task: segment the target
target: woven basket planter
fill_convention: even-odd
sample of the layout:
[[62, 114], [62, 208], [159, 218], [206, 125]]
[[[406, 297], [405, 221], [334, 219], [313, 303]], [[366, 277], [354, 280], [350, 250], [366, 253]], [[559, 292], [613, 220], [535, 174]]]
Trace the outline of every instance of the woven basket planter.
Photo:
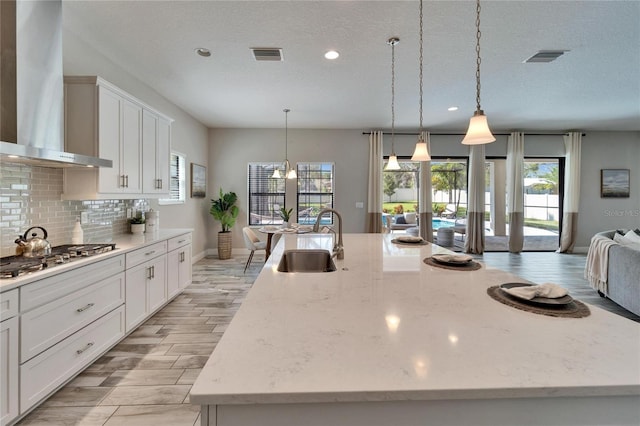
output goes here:
[[219, 259], [224, 260], [231, 258], [232, 248], [232, 232], [218, 232], [218, 253]]

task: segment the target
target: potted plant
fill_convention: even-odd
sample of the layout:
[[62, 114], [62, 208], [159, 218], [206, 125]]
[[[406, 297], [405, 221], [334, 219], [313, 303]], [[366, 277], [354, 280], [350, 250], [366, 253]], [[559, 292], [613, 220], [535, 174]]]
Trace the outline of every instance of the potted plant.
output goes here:
[[214, 219], [220, 221], [223, 230], [218, 233], [218, 254], [220, 259], [228, 259], [231, 257], [232, 242], [232, 235], [230, 229], [235, 225], [236, 219], [239, 213], [239, 208], [235, 204], [237, 201], [237, 194], [233, 192], [224, 193], [221, 187], [218, 199], [212, 200], [210, 212]]
[[129, 220], [131, 232], [133, 234], [140, 234], [144, 233], [145, 229], [145, 218], [141, 216], [137, 216], [130, 219]]
[[281, 207], [279, 211], [279, 215], [283, 220], [282, 228], [287, 228], [289, 227], [291, 215], [293, 211], [293, 209], [291, 208], [287, 210], [285, 207]]

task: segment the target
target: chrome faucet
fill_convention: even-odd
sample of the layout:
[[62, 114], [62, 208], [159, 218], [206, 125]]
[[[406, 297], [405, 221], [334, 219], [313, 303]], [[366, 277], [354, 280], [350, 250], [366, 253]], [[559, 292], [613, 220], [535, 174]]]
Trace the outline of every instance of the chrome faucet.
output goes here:
[[[313, 232], [318, 232], [319, 230], [321, 217], [328, 212], [334, 213], [338, 219], [338, 240], [336, 243], [334, 235], [333, 257], [335, 256], [339, 259], [344, 259], [343, 235], [342, 228], [342, 220], [341, 216], [338, 211], [330, 208], [326, 208], [321, 210], [317, 216], [316, 221], [313, 227]], [[335, 236], [335, 231], [331, 230], [334, 234]]]

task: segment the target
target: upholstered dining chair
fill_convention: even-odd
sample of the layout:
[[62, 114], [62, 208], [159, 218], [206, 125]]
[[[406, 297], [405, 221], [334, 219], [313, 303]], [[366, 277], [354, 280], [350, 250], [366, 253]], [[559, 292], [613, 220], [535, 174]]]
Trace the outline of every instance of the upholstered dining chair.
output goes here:
[[256, 250], [266, 250], [266, 242], [260, 240], [250, 227], [243, 227], [243, 236], [246, 248], [251, 251], [244, 269], [245, 273], [252, 260], [254, 254]]

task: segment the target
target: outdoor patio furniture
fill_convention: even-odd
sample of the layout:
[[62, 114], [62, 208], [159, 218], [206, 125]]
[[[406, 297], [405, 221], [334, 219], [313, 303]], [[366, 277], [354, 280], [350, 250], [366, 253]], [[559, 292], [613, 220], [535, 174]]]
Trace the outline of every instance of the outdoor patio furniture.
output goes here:
[[444, 247], [452, 247], [454, 244], [454, 227], [442, 227], [437, 230], [437, 245]]

